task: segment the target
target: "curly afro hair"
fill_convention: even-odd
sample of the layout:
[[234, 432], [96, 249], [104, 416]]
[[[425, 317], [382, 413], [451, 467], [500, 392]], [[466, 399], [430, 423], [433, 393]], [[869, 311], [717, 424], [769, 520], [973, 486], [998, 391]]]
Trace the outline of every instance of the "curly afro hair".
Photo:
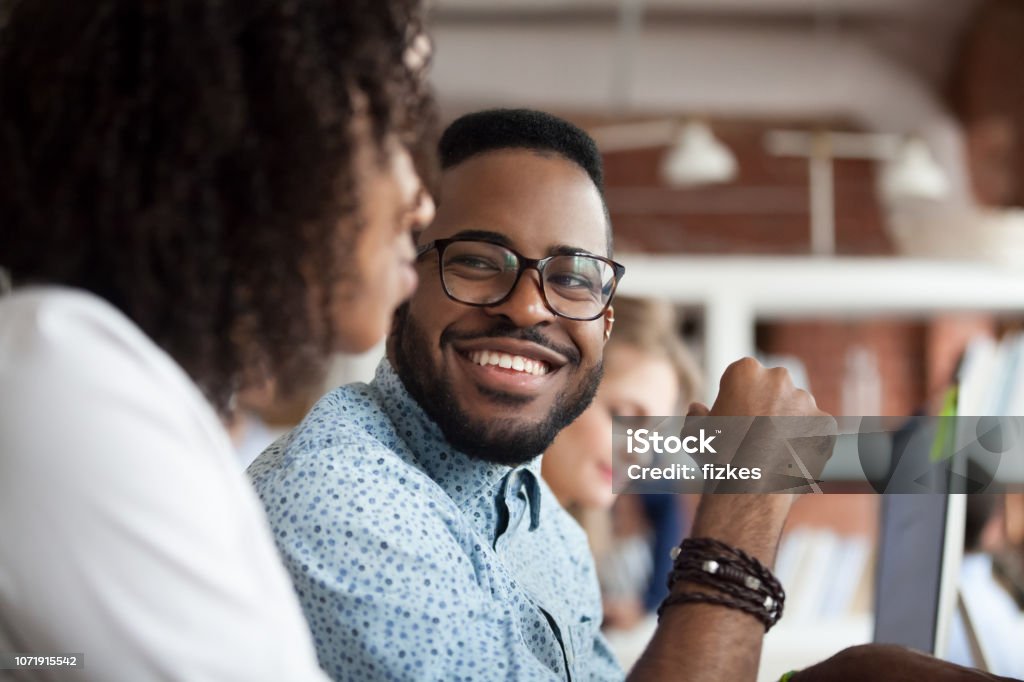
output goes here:
[[0, 0], [0, 261], [16, 286], [32, 283], [57, 284], [90, 290], [119, 308], [184, 367], [218, 409], [225, 413], [236, 389], [272, 376], [285, 393], [315, 378], [334, 342], [327, 315], [335, 285], [353, 276], [346, 264], [361, 223], [353, 159], [357, 144], [352, 121], [365, 113], [381, 163], [387, 141], [394, 135], [410, 147], [422, 173], [429, 176], [434, 162], [436, 113], [421, 70], [407, 65], [407, 51], [423, 34], [420, 0], [103, 0], [87, 2]]

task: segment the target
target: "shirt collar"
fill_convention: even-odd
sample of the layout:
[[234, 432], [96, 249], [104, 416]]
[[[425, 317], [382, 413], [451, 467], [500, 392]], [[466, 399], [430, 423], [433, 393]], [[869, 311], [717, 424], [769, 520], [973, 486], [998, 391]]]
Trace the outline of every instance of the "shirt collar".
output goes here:
[[458, 451], [448, 443], [438, 424], [430, 418], [408, 392], [389, 361], [385, 357], [378, 366], [372, 384], [380, 395], [382, 407], [395, 426], [396, 430], [419, 465], [455, 502], [461, 509], [466, 510], [481, 497], [498, 502], [517, 495], [523, 489], [529, 506], [531, 531], [538, 527], [540, 518], [540, 487], [539, 482], [541, 459], [539, 455], [523, 465], [515, 467], [487, 462]]

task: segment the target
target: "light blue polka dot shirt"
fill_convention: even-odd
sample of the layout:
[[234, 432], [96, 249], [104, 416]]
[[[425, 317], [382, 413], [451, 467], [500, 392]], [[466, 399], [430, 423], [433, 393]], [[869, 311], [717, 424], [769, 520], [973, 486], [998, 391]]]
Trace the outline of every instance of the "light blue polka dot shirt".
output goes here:
[[598, 584], [585, 536], [540, 477], [540, 457], [516, 468], [487, 463], [456, 452], [407, 392], [388, 362], [383, 361], [372, 383], [341, 386], [322, 398], [299, 426], [265, 451], [249, 469], [313, 633], [321, 666], [336, 680], [620, 680], [624, 677], [599, 630], [602, 614]]

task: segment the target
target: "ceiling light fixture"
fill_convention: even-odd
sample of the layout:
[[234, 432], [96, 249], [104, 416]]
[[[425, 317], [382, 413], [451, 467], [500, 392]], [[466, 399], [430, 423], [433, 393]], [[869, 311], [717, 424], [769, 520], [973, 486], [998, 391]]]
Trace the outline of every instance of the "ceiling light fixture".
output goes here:
[[685, 123], [678, 132], [675, 143], [668, 149], [661, 162], [661, 176], [667, 184], [674, 188], [690, 187], [702, 185], [728, 182], [737, 178], [738, 166], [735, 156], [730, 149], [714, 136], [709, 126], [704, 121], [692, 120]]
[[935, 160], [927, 146], [920, 138], [881, 133], [855, 133], [824, 131], [771, 131], [766, 136], [765, 143], [768, 151], [774, 155], [804, 157], [808, 159], [810, 188], [811, 252], [815, 255], [833, 255], [835, 251], [835, 224], [833, 160], [837, 158], [852, 159], [866, 159], [885, 162], [879, 176], [879, 191], [889, 204], [906, 198], [936, 200], [943, 198], [949, 190], [949, 182], [943, 170]]
[[879, 190], [889, 203], [908, 198], [912, 199], [939, 200], [946, 196], [950, 189], [950, 183], [945, 173], [923, 140], [917, 137], [910, 137], [903, 142], [894, 156], [884, 164], [879, 177]]

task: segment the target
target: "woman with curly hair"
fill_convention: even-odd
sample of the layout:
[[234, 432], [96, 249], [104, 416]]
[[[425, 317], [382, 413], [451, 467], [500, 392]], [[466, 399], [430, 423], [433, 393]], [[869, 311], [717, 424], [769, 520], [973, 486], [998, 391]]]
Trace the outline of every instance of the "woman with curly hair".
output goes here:
[[[235, 461], [225, 427], [238, 391], [271, 380], [285, 395], [314, 381], [331, 351], [363, 351], [383, 337], [395, 307], [415, 288], [412, 231], [433, 215], [421, 179], [432, 166], [433, 104], [422, 75], [427, 54], [418, 0], [112, 0], [85, 2], [0, 0], [0, 289], [13, 287], [0, 302], [0, 651], [87, 654], [86, 679], [299, 680], [321, 678], [304, 620], [260, 507]], [[54, 670], [36, 669], [25, 679], [49, 679]]]

